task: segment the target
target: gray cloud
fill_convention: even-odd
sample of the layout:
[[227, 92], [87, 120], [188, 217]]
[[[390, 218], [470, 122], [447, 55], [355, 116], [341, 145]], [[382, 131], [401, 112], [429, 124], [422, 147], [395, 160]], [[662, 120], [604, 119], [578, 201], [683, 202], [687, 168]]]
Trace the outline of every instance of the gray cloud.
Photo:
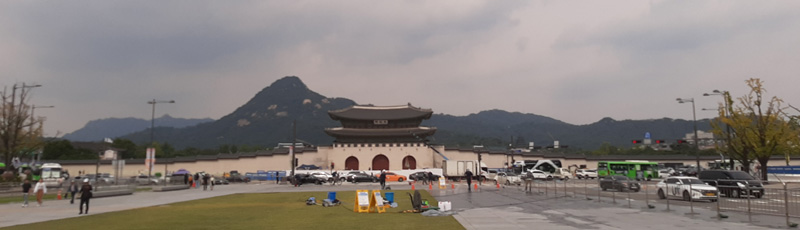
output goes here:
[[[33, 103], [57, 106], [37, 113], [48, 117], [47, 133], [69, 132], [96, 118], [132, 116], [149, 119], [150, 108], [145, 102], [151, 99], [174, 99], [179, 103], [157, 107], [157, 113], [183, 117], [220, 117], [234, 110], [276, 79], [288, 75], [299, 75], [310, 88], [326, 96], [346, 97], [362, 103], [403, 104], [409, 102], [445, 113], [461, 115], [494, 108], [546, 115], [572, 123], [590, 123], [608, 116], [616, 119], [691, 118], [690, 109], [673, 101], [677, 97], [696, 97], [699, 107], [714, 107], [719, 99], [699, 96], [714, 89], [728, 90], [739, 96], [745, 93], [744, 79], [761, 76], [771, 93], [800, 105], [800, 97], [794, 91], [800, 58], [798, 2], [703, 1], [611, 1], [593, 2], [571, 1], [467, 1], [437, 2], [419, 1], [385, 2], [364, 1], [316, 2], [312, 1], [262, 2], [169, 1], [165, 2], [109, 1], [75, 1], [65, 2], [9, 1], [0, 3], [0, 77], [0, 85], [32, 81], [46, 86], [36, 90]], [[715, 115], [697, 112], [701, 118]]]

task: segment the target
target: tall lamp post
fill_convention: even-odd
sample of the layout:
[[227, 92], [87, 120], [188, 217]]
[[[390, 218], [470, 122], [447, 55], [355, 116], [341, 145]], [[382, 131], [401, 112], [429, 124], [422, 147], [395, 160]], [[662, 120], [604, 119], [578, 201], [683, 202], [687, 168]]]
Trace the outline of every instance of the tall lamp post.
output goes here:
[[694, 99], [692, 98], [683, 99], [681, 98], [677, 98], [678, 103], [692, 102], [693, 121], [694, 137], [694, 139], [693, 137], [695, 144], [695, 151], [697, 168], [698, 172], [701, 171], [701, 168], [699, 156], [699, 147], [698, 136], [696, 118], [696, 113]]
[[[729, 111], [730, 107], [728, 100], [729, 92], [724, 90], [722, 91], [714, 89], [711, 93], [704, 93], [703, 96], [706, 96], [719, 95], [723, 97], [724, 105], [723, 117], [728, 117], [729, 115]], [[731, 140], [731, 131], [730, 127], [726, 122], [726, 135], [725, 137], [726, 145], [729, 145]], [[734, 170], [734, 160], [732, 156], [730, 158], [730, 165], [729, 163], [730, 170]]]
[[[31, 132], [33, 132], [33, 127], [34, 127], [33, 123], [37, 121], [36, 120], [34, 116], [34, 112], [36, 108], [53, 108], [56, 106], [39, 106], [33, 105], [31, 108], [31, 116], [32, 124], [30, 127]], [[38, 153], [37, 161], [41, 160], [42, 153], [41, 148], [40, 151]], [[40, 127], [41, 129], [41, 126]]]
[[[152, 105], [151, 125], [150, 140], [151, 146], [154, 147], [154, 128], [155, 108], [156, 104], [161, 103], [175, 103], [175, 101], [173, 100], [165, 101], [161, 101], [154, 99], [152, 100], [147, 102], [147, 103]], [[152, 158], [149, 164], [148, 162], [148, 181], [151, 176], [153, 163], [152, 162]], [[166, 170], [164, 174], [166, 178]], [[152, 156], [155, 157], [155, 155]]]

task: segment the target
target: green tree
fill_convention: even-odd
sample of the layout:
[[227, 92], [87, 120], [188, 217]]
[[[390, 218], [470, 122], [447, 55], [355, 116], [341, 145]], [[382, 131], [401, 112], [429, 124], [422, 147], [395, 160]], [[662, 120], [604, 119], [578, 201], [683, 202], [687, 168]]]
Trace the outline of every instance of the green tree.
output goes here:
[[753, 161], [758, 161], [760, 165], [762, 180], [767, 180], [767, 166], [770, 158], [774, 155], [791, 151], [794, 143], [798, 143], [798, 129], [791, 124], [791, 118], [786, 116], [781, 105], [783, 101], [773, 96], [768, 101], [764, 99], [766, 91], [761, 80], [756, 78], [752, 78], [746, 81], [750, 91], [747, 95], [738, 98], [738, 104], [730, 104], [726, 111], [720, 111], [719, 120], [730, 129], [725, 129], [718, 125], [712, 125], [714, 134], [725, 137], [731, 136], [730, 141], [720, 148], [742, 164], [744, 170], [749, 172], [750, 166]]
[[35, 151], [43, 147], [43, 143], [40, 138], [42, 130], [42, 120], [32, 117], [32, 113], [33, 105], [28, 104], [29, 97], [29, 93], [32, 87], [24, 85], [19, 85], [15, 84], [11, 88], [5, 87], [0, 93], [0, 152], [3, 156], [3, 161], [6, 162], [6, 171], [13, 171], [13, 165], [9, 163], [15, 157], [20, 157]]
[[120, 159], [130, 159], [134, 158], [137, 149], [137, 145], [133, 142], [127, 139], [119, 138], [117, 138], [113, 140], [112, 147], [117, 149], [121, 149], [120, 155]]

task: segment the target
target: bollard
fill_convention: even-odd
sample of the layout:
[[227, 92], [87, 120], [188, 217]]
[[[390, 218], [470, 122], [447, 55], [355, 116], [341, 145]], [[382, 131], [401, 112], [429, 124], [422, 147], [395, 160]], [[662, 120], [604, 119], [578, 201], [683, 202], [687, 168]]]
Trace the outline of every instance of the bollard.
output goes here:
[[751, 223], [752, 221], [751, 203], [750, 194], [752, 193], [750, 189], [749, 182], [750, 181], [745, 181], [747, 200], [747, 205], [748, 219]]
[[649, 204], [648, 187], [647, 183], [645, 180], [645, 184], [646, 185], [642, 186], [644, 190], [645, 194], [645, 197], [646, 205], [648, 208], [649, 210], [650, 206]]
[[[613, 189], [612, 194], [612, 200], [615, 205], [616, 203], [615, 194], [617, 189], [616, 188], [611, 188]], [[616, 185], [616, 181], [614, 177], [612, 177], [612, 187], [615, 185]]]
[[788, 227], [793, 227], [796, 226], [796, 224], [793, 226], [794, 225], [790, 222], [789, 215], [789, 211], [788, 194], [787, 185], [785, 182], [781, 182], [783, 183], [784, 191], [784, 196], [785, 210], [785, 214], [786, 222]]
[[597, 201], [598, 203], [602, 202], [601, 199], [601, 191], [599, 183], [600, 183], [600, 179], [598, 177], [598, 190], [597, 188], [598, 194], [597, 192], [598, 197]]
[[631, 208], [631, 196], [630, 198], [631, 194], [630, 196], [631, 192], [629, 188], [627, 193], [628, 195], [628, 208]]
[[587, 183], [589, 179], [587, 178], [588, 179], [584, 180], [584, 193], [587, 200], [589, 200], [588, 193], [588, 187]]
[[557, 182], [554, 178], [553, 183], [554, 181], [554, 193], [553, 191], [554, 196], [557, 200], [558, 196], [557, 187]]
[[[723, 218], [721, 214], [720, 207], [720, 201], [721, 203], [720, 194], [720, 190], [718, 187], [716, 197], [717, 198], [716, 202], [717, 210], [717, 217], [719, 218]], [[719, 186], [718, 180], [716, 180], [715, 183], [715, 185]]]
[[689, 191], [688, 191], [690, 195], [689, 197], [690, 207], [690, 214], [695, 214], [695, 212], [693, 210], [693, 199], [692, 195], [693, 191], [692, 188], [692, 184], [690, 180], [689, 182]]

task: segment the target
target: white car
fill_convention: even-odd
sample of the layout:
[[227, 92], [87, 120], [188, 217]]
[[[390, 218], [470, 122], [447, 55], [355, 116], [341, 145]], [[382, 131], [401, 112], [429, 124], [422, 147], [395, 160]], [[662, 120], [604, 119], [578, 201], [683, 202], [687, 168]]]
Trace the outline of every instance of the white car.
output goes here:
[[668, 169], [662, 169], [658, 171], [658, 175], [660, 179], [661, 177], [662, 179], [670, 177], [675, 171], [675, 170], [671, 168], [666, 168]]
[[716, 187], [708, 185], [694, 177], [677, 176], [673, 177], [668, 177], [657, 184], [657, 194], [660, 199], [680, 198], [686, 201], [695, 200], [708, 200], [712, 202], [718, 201], [717, 200], [718, 191]]
[[[530, 176], [532, 176], [532, 179], [550, 180], [554, 177], [550, 174], [540, 170], [532, 169], [530, 170], [528, 170]], [[528, 175], [527, 173], [522, 176], [526, 176]]]
[[498, 172], [495, 178], [496, 178], [497, 183], [501, 184], [510, 185], [515, 184], [513, 185], [518, 185], [522, 183], [522, 180], [519, 175], [513, 174], [515, 173], [505, 172]]
[[594, 179], [598, 177], [597, 174], [597, 170], [595, 169], [580, 169], [576, 170], [576, 177], [579, 179], [585, 179], [583, 178], [590, 179]]

